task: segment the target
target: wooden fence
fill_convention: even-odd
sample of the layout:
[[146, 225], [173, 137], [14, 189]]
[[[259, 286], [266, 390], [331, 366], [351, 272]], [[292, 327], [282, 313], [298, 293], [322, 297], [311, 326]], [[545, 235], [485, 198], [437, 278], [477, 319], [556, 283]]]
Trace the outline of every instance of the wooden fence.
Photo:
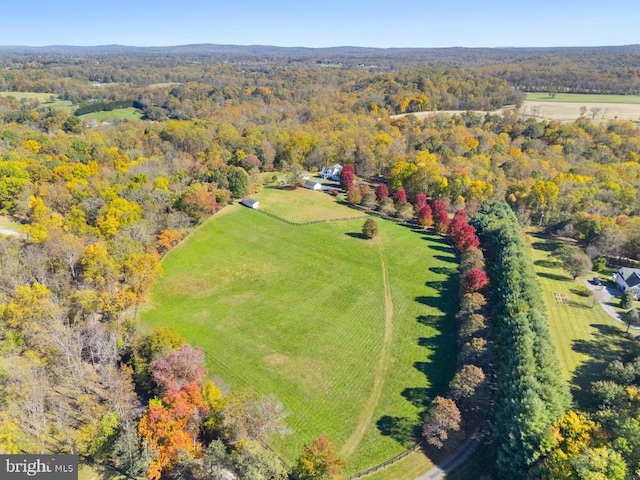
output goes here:
[[349, 476], [347, 480], [351, 480], [360, 478], [383, 469], [393, 464], [407, 456], [412, 453], [416, 450], [424, 443], [420, 441], [409, 448], [400, 454], [388, 460], [383, 463], [370, 468], [361, 472]]

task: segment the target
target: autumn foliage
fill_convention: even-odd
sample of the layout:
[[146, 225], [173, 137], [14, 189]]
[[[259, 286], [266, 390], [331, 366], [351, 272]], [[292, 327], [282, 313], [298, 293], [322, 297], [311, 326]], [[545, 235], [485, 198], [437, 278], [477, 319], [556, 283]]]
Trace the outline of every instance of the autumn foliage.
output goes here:
[[345, 191], [349, 191], [354, 186], [355, 178], [355, 171], [353, 165], [349, 164], [344, 164], [340, 177], [340, 185]]
[[150, 370], [152, 377], [161, 390], [169, 393], [178, 391], [187, 385], [200, 382], [205, 372], [204, 359], [204, 352], [199, 348], [195, 348], [188, 344], [184, 344], [179, 350], [172, 350], [164, 356], [153, 361], [150, 365]]
[[435, 200], [433, 203], [433, 223], [436, 230], [439, 234], [444, 235], [448, 231], [450, 220], [448, 214], [446, 205], [443, 201], [439, 200]]
[[425, 205], [421, 207], [418, 213], [417, 219], [419, 224], [425, 228], [430, 226], [433, 224], [432, 211], [430, 206], [425, 204]]
[[380, 203], [389, 196], [389, 192], [386, 184], [382, 183], [376, 187], [375, 193], [377, 202]]
[[404, 189], [398, 189], [394, 194], [393, 198], [395, 203], [396, 207], [399, 207], [407, 203], [407, 197], [406, 193]]
[[345, 463], [342, 459], [337, 456], [334, 448], [325, 435], [321, 435], [313, 441], [310, 446], [303, 446], [303, 451], [292, 471], [291, 480], [309, 480], [322, 479], [331, 480], [341, 478], [341, 473]]
[[208, 407], [202, 398], [200, 387], [197, 383], [190, 383], [182, 386], [179, 390], [170, 392], [161, 399], [155, 399], [151, 401], [138, 426], [139, 433], [148, 448], [152, 451], [153, 457], [149, 465], [148, 478], [152, 480], [159, 480], [164, 472], [172, 470], [178, 462], [182, 454], [188, 454], [194, 457], [201, 456], [202, 446], [198, 439], [200, 421], [208, 411]]

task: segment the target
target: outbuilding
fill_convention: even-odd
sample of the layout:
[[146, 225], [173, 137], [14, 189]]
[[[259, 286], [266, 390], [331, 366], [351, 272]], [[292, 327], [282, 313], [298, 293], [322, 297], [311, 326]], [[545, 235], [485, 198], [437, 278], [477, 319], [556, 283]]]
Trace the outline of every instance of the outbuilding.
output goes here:
[[323, 189], [322, 184], [316, 181], [312, 180], [307, 180], [304, 185], [304, 189], [305, 188], [316, 191], [320, 191]]
[[258, 209], [259, 207], [259, 201], [251, 198], [246, 198], [241, 201], [241, 204], [248, 207], [252, 209]]

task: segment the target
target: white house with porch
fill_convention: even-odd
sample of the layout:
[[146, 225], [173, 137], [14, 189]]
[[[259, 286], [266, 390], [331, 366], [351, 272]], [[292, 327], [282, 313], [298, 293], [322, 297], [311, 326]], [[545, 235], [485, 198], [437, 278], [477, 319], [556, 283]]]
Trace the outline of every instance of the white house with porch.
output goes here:
[[615, 282], [620, 289], [624, 292], [628, 291], [632, 291], [637, 299], [640, 299], [640, 269], [629, 268], [623, 267], [618, 270], [615, 275]]
[[339, 164], [335, 164], [335, 165], [327, 167], [323, 167], [321, 173], [321, 177], [325, 179], [330, 179], [336, 181], [340, 181], [340, 178], [343, 167]]

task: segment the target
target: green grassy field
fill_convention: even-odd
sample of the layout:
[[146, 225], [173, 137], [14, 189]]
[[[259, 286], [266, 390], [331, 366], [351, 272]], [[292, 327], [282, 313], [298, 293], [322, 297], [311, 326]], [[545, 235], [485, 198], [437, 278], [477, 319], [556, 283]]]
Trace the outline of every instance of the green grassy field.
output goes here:
[[[631, 334], [625, 335], [626, 326], [612, 318], [599, 305], [593, 306], [592, 299], [580, 295], [580, 287], [584, 285], [584, 279], [594, 277], [594, 273], [572, 280], [568, 274], [548, 258], [549, 253], [555, 249], [558, 243], [552, 240], [538, 236], [532, 236], [533, 246], [531, 254], [535, 262], [539, 280], [542, 287], [552, 337], [557, 349], [560, 363], [567, 379], [571, 382], [575, 402], [582, 407], [590, 405], [589, 384], [600, 376], [610, 361], [617, 359], [624, 361], [639, 353], [638, 342], [634, 341]], [[565, 294], [568, 304], [558, 304], [553, 293]]]
[[181, 85], [183, 83], [179, 82], [161, 82], [159, 83], [155, 83], [147, 85], [146, 88], [163, 88], [168, 87]]
[[[419, 413], [435, 394], [442, 392], [455, 370], [455, 335], [452, 318], [456, 308], [456, 262], [453, 250], [439, 238], [379, 220], [380, 236], [371, 242], [361, 238], [362, 219], [331, 222], [302, 226], [290, 225], [238, 205], [228, 207], [205, 223], [162, 261], [166, 274], [156, 285], [141, 318], [148, 329], [156, 325], [172, 325], [195, 345], [204, 347], [210, 375], [231, 388], [252, 387], [263, 394], [275, 393], [290, 413], [288, 422], [294, 433], [270, 442], [289, 461], [296, 459], [302, 445], [324, 432], [347, 459], [351, 473], [383, 462], [404, 450], [418, 421]], [[323, 217], [336, 218], [359, 214], [321, 193], [301, 190], [281, 192], [290, 195], [290, 210], [283, 209], [282, 198], [268, 189], [257, 195], [262, 208], [273, 209], [293, 218]]]
[[130, 107], [129, 108], [110, 110], [112, 111], [103, 111], [90, 113], [85, 115], [82, 115], [78, 118], [85, 119], [94, 119], [101, 122], [107, 121], [122, 120], [133, 120], [142, 118], [142, 112], [136, 108]]
[[[13, 97], [18, 100], [25, 99], [39, 101], [41, 105], [48, 106], [54, 108], [69, 108], [72, 106], [72, 102], [59, 99], [58, 96], [48, 93], [20, 92], [5, 91], [0, 93], [0, 96], [9, 97]], [[55, 97], [53, 102], [50, 100], [52, 96]]]
[[525, 94], [527, 101], [580, 103], [629, 104], [640, 104], [640, 96], [628, 95], [613, 95], [583, 94], [559, 93], [552, 97], [547, 92], [529, 92]]
[[259, 195], [254, 197], [259, 199], [262, 209], [296, 223], [302, 223], [317, 220], [329, 220], [347, 218], [359, 218], [364, 216], [363, 212], [347, 208], [337, 203], [335, 198], [325, 193], [302, 188], [297, 188], [294, 193], [289, 190], [266, 188]]

